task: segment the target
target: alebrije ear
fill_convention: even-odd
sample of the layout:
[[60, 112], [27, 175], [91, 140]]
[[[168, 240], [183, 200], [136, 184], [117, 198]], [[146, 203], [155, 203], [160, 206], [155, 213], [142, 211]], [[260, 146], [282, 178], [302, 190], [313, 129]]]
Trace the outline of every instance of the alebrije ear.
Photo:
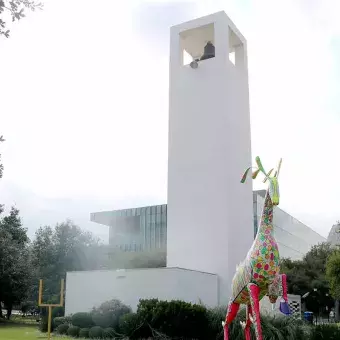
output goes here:
[[256, 179], [256, 178], [260, 171], [260, 169], [258, 169], [252, 173], [252, 179]]
[[248, 174], [251, 168], [250, 166], [249, 168], [247, 168], [241, 179], [241, 183], [244, 183], [246, 180]]
[[272, 168], [268, 173], [265, 178], [263, 182], [264, 184], [266, 182], [268, 178], [271, 174], [274, 169]]
[[260, 171], [264, 173], [265, 174], [266, 174], [261, 162], [260, 158], [258, 155], [255, 159], [258, 167]]

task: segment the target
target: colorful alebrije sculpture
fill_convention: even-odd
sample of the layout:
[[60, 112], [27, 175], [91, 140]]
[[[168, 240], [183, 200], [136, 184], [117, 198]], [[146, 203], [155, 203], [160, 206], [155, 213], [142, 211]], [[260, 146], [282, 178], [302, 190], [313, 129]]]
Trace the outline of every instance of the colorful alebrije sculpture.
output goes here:
[[[280, 274], [278, 245], [274, 237], [273, 218], [273, 207], [279, 205], [279, 187], [278, 180], [282, 159], [280, 161], [278, 167], [272, 177], [273, 168], [267, 174], [262, 165], [259, 157], [256, 157], [257, 168], [251, 176], [254, 180], [261, 171], [265, 177], [264, 182], [269, 181], [269, 185], [265, 197], [263, 210], [259, 227], [254, 241], [244, 261], [236, 268], [236, 272], [232, 281], [232, 296], [229, 303], [225, 322], [222, 323], [224, 330], [224, 340], [229, 340], [228, 327], [237, 314], [241, 304], [246, 305], [246, 322], [241, 323], [244, 329], [246, 340], [251, 340], [250, 326], [252, 322], [255, 328], [256, 340], [263, 340], [260, 319], [260, 313], [259, 302], [266, 294], [269, 298], [270, 302], [274, 305], [278, 297], [282, 297], [280, 304], [280, 311], [286, 315], [290, 314], [288, 303], [286, 278], [286, 274]], [[250, 167], [245, 172], [240, 183], [244, 183], [247, 177], [248, 173], [252, 168]]]

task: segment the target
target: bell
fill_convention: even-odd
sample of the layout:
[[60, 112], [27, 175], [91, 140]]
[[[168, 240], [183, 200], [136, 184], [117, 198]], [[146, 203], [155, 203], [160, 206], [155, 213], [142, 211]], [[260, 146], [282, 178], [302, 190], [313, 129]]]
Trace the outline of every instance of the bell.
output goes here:
[[203, 60], [215, 57], [215, 46], [209, 41], [204, 48], [204, 52], [200, 60]]

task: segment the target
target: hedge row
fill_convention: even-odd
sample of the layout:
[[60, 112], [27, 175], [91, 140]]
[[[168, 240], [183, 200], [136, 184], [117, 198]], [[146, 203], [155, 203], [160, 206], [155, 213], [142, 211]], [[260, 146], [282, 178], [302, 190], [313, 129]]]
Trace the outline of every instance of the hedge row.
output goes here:
[[66, 324], [62, 324], [57, 327], [57, 333], [60, 335], [67, 335], [71, 337], [76, 338], [80, 337], [80, 338], [103, 339], [113, 339], [115, 336], [115, 332], [113, 328], [107, 328], [103, 329], [103, 328], [99, 326], [95, 326], [91, 328], [84, 328], [80, 329], [79, 327], [71, 325]]
[[[225, 308], [208, 309], [201, 305], [187, 303], [183, 301], [175, 300], [169, 302], [156, 299], [149, 300], [140, 300], [136, 313], [132, 313], [128, 307], [116, 300], [109, 301], [90, 313], [76, 313], [70, 318], [55, 318], [54, 323], [57, 327], [57, 333], [75, 338], [108, 339], [127, 337], [132, 340], [161, 337], [203, 340], [207, 339], [218, 340], [223, 340], [223, 331], [221, 322], [225, 317]], [[286, 340], [301, 340], [340, 339], [340, 328], [333, 325], [311, 327], [302, 321], [298, 321], [290, 317], [274, 317], [262, 316], [262, 328], [265, 339]], [[245, 320], [245, 310], [241, 311], [230, 327], [231, 340], [244, 340], [243, 330], [239, 322]]]

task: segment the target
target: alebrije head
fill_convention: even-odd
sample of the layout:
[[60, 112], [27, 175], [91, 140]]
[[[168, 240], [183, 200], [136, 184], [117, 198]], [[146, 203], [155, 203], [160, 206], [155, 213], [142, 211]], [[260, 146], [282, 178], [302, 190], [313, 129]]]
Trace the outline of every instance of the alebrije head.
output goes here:
[[[265, 171], [260, 159], [261, 158], [257, 156], [255, 159], [257, 166], [252, 174], [252, 178], [255, 179], [260, 172], [264, 174], [265, 178], [263, 182], [269, 181], [269, 194], [273, 205], [278, 205], [280, 200], [279, 188], [278, 177], [279, 175], [282, 162], [282, 157], [280, 160], [277, 169], [274, 174], [273, 176], [272, 173], [274, 169], [274, 168], [269, 171], [268, 173]], [[251, 169], [255, 169], [252, 167], [248, 167], [250, 168], [247, 168], [241, 180], [241, 183], [245, 183], [248, 173]]]

